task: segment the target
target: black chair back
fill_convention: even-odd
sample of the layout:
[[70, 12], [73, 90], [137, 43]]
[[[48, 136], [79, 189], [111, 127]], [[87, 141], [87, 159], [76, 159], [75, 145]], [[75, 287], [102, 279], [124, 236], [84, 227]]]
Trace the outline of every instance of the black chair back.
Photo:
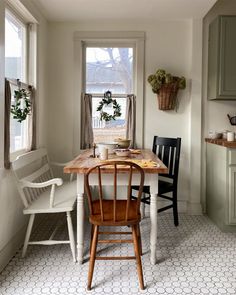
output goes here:
[[179, 168], [180, 151], [181, 145], [181, 138], [170, 138], [154, 136], [153, 145], [153, 152], [158, 155], [158, 156], [164, 164], [168, 167], [170, 173], [166, 174], [160, 175], [168, 178], [173, 179], [173, 183], [177, 185]]

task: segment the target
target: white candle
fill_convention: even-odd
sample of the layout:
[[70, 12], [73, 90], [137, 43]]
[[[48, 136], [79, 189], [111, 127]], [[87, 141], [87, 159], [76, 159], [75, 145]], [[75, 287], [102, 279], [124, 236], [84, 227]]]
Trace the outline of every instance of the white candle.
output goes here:
[[235, 135], [235, 133], [233, 132], [228, 132], [227, 135], [227, 141], [234, 141]]
[[108, 148], [105, 148], [105, 147], [101, 149], [100, 155], [100, 159], [103, 160], [107, 160], [108, 158]]

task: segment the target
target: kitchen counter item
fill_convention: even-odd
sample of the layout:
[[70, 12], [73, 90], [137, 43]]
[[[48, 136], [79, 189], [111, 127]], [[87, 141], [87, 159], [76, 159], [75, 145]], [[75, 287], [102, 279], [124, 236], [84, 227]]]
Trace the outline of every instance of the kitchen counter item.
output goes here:
[[228, 132], [227, 135], [227, 141], [233, 142], [235, 139], [235, 133], [233, 132]]
[[221, 132], [214, 131], [210, 131], [209, 134], [209, 138], [214, 139], [221, 139], [223, 135]]
[[236, 125], [236, 116], [230, 117], [230, 116], [228, 113], [227, 115], [231, 124], [232, 125]]

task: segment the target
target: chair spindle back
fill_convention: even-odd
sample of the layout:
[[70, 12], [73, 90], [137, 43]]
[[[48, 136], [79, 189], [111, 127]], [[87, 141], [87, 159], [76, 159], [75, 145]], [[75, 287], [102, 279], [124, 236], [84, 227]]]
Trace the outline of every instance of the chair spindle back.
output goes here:
[[[144, 181], [144, 172], [142, 168], [136, 164], [131, 162], [125, 161], [110, 161], [106, 163], [99, 164], [89, 169], [85, 175], [85, 186], [88, 199], [90, 214], [92, 215], [94, 214], [93, 209], [93, 198], [89, 182], [89, 178], [91, 173], [93, 174], [96, 173], [98, 178], [98, 192], [100, 208], [101, 220], [105, 222], [104, 209], [104, 200], [102, 180], [102, 175], [113, 172], [114, 175], [113, 180], [113, 206], [112, 210], [113, 214], [113, 222], [117, 222], [117, 183], [118, 173], [122, 177], [127, 180], [128, 178], [128, 183], [126, 201], [126, 209], [124, 222], [129, 220], [129, 213], [131, 205], [131, 202], [136, 202], [136, 213], [138, 217], [139, 212], [142, 193]], [[131, 200], [131, 190], [133, 175], [134, 173], [140, 175], [139, 180], [139, 188], [137, 200]], [[112, 185], [111, 183], [107, 185]]]
[[167, 167], [169, 169], [169, 173], [167, 174], [161, 175], [175, 180], [178, 178], [179, 162], [180, 154], [181, 142], [181, 138], [166, 138], [162, 137], [154, 136], [153, 145], [153, 152], [158, 155], [158, 156], [161, 160]]

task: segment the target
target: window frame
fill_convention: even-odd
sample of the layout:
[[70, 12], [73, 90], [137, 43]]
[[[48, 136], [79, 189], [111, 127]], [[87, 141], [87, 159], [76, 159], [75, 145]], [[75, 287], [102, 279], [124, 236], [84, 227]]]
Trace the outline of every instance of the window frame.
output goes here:
[[74, 33], [74, 94], [74, 118], [73, 154], [75, 155], [80, 152], [81, 120], [81, 116], [77, 114], [81, 114], [81, 103], [80, 94], [84, 92], [85, 86], [84, 78], [85, 69], [84, 67], [85, 63], [84, 48], [85, 44], [112, 44], [112, 47], [118, 46], [118, 44], [134, 44], [135, 46], [134, 50], [135, 60], [135, 66], [133, 73], [134, 77], [133, 94], [137, 97], [136, 112], [136, 118], [138, 118], [136, 122], [136, 143], [141, 149], [143, 146], [143, 119], [144, 115], [143, 112], [144, 90], [144, 51], [145, 33], [139, 31], [135, 32], [125, 31], [78, 31]]
[[[23, 80], [22, 78], [21, 82], [27, 83], [28, 77], [28, 70], [29, 66], [28, 55], [29, 33], [29, 29], [26, 21], [22, 19], [23, 18], [8, 7], [6, 7], [5, 12], [5, 20], [7, 15], [14, 19], [15, 18], [18, 23], [23, 26], [24, 26], [24, 39], [25, 37], [23, 48], [23, 58], [26, 64], [22, 65], [23, 69]], [[6, 77], [9, 78], [13, 78], [11, 77]]]
[[[83, 54], [82, 77], [82, 88], [84, 93], [86, 90], [86, 49], [89, 48], [95, 47], [96, 48], [108, 47], [115, 48], [132, 48], [133, 50], [133, 70], [132, 68], [133, 89], [134, 91], [135, 85], [135, 79], [136, 59], [136, 46], [135, 42], [128, 42], [130, 41], [125, 42], [121, 42], [117, 41], [118, 42], [104, 41], [97, 41], [99, 42], [93, 41], [85, 41], [84, 40], [82, 49], [83, 51], [82, 56]], [[126, 97], [126, 94], [124, 94], [117, 93], [112, 95], [114, 97]], [[90, 93], [93, 95], [97, 97], [103, 97], [103, 93]], [[131, 94], [132, 93], [127, 93], [127, 94]]]
[[[27, 83], [28, 71], [29, 64], [28, 57], [28, 38], [29, 36], [27, 22], [22, 19], [19, 15], [7, 7], [6, 6], [5, 13], [5, 23], [7, 18], [13, 23], [15, 22], [21, 26], [22, 26], [23, 30], [22, 51], [22, 59], [21, 63], [22, 71], [22, 77], [18, 77], [22, 83]], [[27, 137], [28, 121], [25, 121], [25, 125], [24, 126], [20, 126], [21, 128], [21, 136], [23, 133], [23, 137], [24, 147], [13, 151], [11, 151], [11, 144], [10, 147], [10, 158], [13, 159], [17, 158], [16, 157], [27, 149], [27, 143], [26, 139]], [[6, 77], [12, 79], [16, 79], [13, 77]], [[14, 119], [10, 118], [10, 122]], [[10, 125], [11, 126], [11, 122]], [[11, 131], [11, 127], [10, 128]]]
[[[33, 85], [36, 89], [36, 74], [37, 68], [36, 70], [37, 60], [37, 26], [38, 22], [26, 9], [22, 4], [18, 4], [13, 2], [7, 1], [5, 8], [4, 17], [4, 25], [7, 14], [17, 19], [15, 20], [25, 26], [25, 42], [24, 47], [25, 45], [24, 55], [25, 63], [24, 68], [24, 77], [22, 81], [20, 80], [24, 84]], [[12, 161], [16, 159], [16, 157], [26, 152], [27, 150], [27, 146], [22, 149], [17, 150], [13, 152], [10, 152], [10, 160]], [[27, 133], [29, 127], [27, 122], [27, 124], [25, 132]], [[6, 77], [10, 79], [12, 77]], [[5, 45], [5, 40], [4, 43]]]

